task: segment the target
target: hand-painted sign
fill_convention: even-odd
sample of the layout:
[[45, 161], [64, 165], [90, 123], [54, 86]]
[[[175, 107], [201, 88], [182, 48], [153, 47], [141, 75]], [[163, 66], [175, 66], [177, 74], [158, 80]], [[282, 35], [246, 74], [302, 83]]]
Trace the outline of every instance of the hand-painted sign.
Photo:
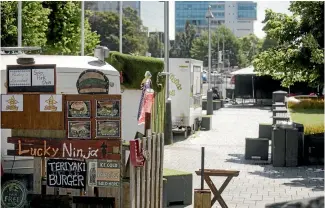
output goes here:
[[121, 141], [119, 140], [96, 139], [92, 140], [76, 140], [78, 139], [70, 140], [59, 139], [39, 138], [30, 138], [12, 137], [8, 137], [8, 143], [11, 143], [15, 144], [15, 149], [6, 151], [8, 155], [21, 156], [47, 157], [52, 158], [67, 158], [90, 159], [99, 159], [120, 160], [120, 145]]
[[17, 180], [10, 180], [3, 184], [1, 190], [1, 207], [8, 208], [20, 208], [24, 207], [26, 202], [27, 196], [27, 190], [24, 184], [21, 182]]
[[56, 89], [56, 65], [46, 64], [48, 65], [7, 65], [7, 83], [8, 81], [7, 87], [8, 93], [21, 93], [36, 92], [51, 93], [55, 93]]
[[42, 94], [44, 95], [40, 95], [40, 112], [61, 112], [62, 110], [62, 95], [50, 95]]
[[23, 111], [23, 95], [15, 95], [11, 94], [13, 95], [2, 95], [1, 98], [1, 110], [4, 111]]
[[47, 185], [51, 187], [72, 188], [76, 189], [80, 189], [85, 188], [86, 182], [86, 175], [87, 171], [86, 162], [84, 161], [71, 160], [57, 159], [49, 159], [47, 162]]
[[99, 160], [96, 162], [89, 162], [88, 179], [88, 186], [105, 187], [119, 187], [120, 185], [120, 164], [119, 162], [115, 162], [103, 160]]

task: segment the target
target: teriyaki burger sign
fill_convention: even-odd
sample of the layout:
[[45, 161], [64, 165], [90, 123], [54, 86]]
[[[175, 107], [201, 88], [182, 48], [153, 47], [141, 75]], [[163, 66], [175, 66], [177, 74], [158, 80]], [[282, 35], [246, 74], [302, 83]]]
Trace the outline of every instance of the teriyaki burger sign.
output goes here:
[[21, 182], [17, 180], [11, 180], [9, 181], [8, 181], [2, 186], [1, 191], [1, 207], [6, 208], [23, 208], [26, 202], [27, 196], [27, 190], [24, 183]]

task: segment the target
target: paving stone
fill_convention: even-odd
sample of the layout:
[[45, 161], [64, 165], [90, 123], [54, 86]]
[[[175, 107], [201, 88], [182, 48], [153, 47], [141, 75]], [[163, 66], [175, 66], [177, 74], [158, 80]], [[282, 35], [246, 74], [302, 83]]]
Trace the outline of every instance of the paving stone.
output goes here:
[[[194, 172], [200, 168], [200, 155], [201, 147], [205, 146], [205, 168], [210, 169], [218, 169], [239, 170], [240, 174], [232, 180], [222, 194], [226, 201], [229, 208], [233, 207], [237, 208], [254, 207], [264, 208], [265, 204], [277, 201], [286, 201], [320, 195], [324, 193], [324, 171], [323, 167], [294, 167], [290, 168], [284, 167], [274, 167], [268, 164], [259, 164], [255, 161], [247, 161], [244, 159], [245, 145], [245, 137], [258, 137], [258, 123], [272, 123], [271, 114], [269, 110], [256, 109], [252, 108], [223, 108], [213, 113], [212, 119], [212, 130], [203, 132], [197, 132], [186, 140], [169, 145], [165, 147], [164, 167], [174, 169], [181, 170], [193, 173], [193, 188], [200, 188], [200, 177], [196, 176]], [[223, 177], [213, 177], [212, 179], [218, 189], [226, 178]], [[244, 204], [245, 201], [253, 203], [251, 204]], [[218, 203], [214, 207], [220, 207]], [[188, 208], [193, 207], [193, 205], [185, 207]], [[262, 196], [263, 202], [259, 201]], [[319, 190], [318, 192], [313, 190]]]

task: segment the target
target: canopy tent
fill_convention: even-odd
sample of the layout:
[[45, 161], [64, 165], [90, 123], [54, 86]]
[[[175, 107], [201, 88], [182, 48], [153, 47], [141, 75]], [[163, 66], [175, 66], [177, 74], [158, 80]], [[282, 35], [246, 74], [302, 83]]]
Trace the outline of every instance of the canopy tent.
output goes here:
[[250, 66], [245, 68], [232, 72], [231, 75], [255, 75], [258, 73], [254, 71], [254, 67], [252, 66]]

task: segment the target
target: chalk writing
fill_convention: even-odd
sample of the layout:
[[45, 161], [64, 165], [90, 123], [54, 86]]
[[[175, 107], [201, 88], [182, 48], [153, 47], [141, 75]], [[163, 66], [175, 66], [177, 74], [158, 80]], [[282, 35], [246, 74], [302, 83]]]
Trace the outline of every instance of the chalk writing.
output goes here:
[[47, 161], [47, 185], [52, 187], [73, 188], [80, 189], [85, 187], [86, 181], [86, 173], [87, 171], [86, 162], [73, 160], [65, 160], [51, 159]]

